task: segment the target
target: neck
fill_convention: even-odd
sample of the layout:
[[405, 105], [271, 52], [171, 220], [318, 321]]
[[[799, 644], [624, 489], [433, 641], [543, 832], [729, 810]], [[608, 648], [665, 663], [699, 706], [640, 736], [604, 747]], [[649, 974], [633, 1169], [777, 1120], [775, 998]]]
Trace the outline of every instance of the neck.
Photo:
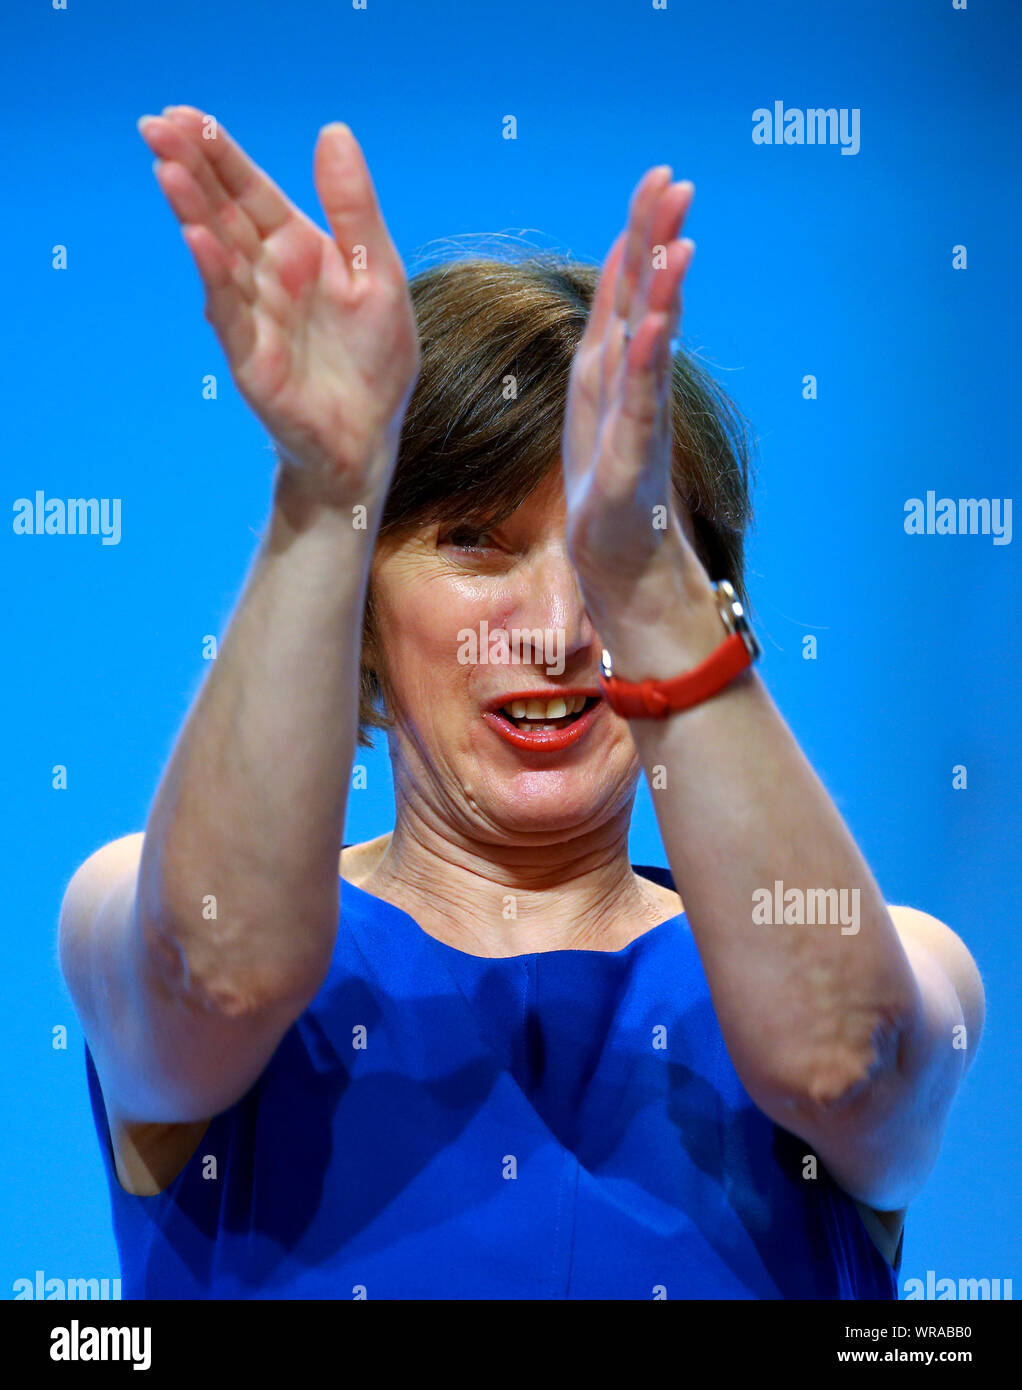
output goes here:
[[537, 846], [496, 845], [454, 832], [399, 803], [395, 829], [380, 857], [360, 886], [409, 913], [427, 933], [469, 954], [495, 957], [558, 949], [618, 950], [673, 913], [660, 896], [632, 872], [627, 846], [628, 807], [623, 808], [620, 820], [569, 840]]

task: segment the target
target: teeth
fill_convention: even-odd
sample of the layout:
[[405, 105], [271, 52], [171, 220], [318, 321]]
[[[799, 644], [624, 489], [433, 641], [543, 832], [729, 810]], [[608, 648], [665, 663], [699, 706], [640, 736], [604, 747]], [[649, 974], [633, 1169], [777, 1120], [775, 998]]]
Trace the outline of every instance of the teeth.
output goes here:
[[581, 695], [569, 697], [557, 697], [547, 700], [535, 698], [526, 700], [522, 699], [513, 700], [502, 708], [515, 720], [527, 720], [544, 729], [557, 727], [543, 721], [549, 721], [580, 713], [586, 705], [586, 697]]

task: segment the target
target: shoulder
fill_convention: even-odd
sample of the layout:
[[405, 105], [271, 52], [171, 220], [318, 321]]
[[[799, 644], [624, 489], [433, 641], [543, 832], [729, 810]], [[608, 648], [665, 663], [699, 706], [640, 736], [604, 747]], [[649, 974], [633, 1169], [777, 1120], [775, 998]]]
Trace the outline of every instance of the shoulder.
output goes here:
[[683, 910], [683, 904], [680, 895], [676, 892], [640, 873], [636, 873], [636, 877], [639, 881], [643, 892], [648, 899], [656, 906], [661, 917], [673, 918], [680, 915]]
[[390, 842], [391, 831], [371, 840], [348, 846], [343, 849], [339, 858], [339, 874], [358, 888], [373, 871], [385, 852]]

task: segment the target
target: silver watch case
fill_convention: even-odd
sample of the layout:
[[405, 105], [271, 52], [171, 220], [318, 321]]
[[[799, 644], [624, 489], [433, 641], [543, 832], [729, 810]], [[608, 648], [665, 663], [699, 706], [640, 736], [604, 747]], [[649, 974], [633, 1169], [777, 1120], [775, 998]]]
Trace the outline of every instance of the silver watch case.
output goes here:
[[736, 632], [741, 636], [753, 662], [757, 661], [762, 653], [762, 649], [748, 621], [744, 607], [731, 583], [727, 579], [713, 582], [713, 588], [717, 597], [718, 610], [729, 636]]
[[[744, 607], [733, 586], [728, 580], [720, 580], [712, 583], [720, 615], [728, 636], [738, 633], [742, 638], [753, 664], [762, 655], [762, 649], [748, 621]], [[613, 679], [612, 663], [610, 654], [606, 649], [602, 649], [601, 660], [601, 669], [604, 679], [609, 680]]]

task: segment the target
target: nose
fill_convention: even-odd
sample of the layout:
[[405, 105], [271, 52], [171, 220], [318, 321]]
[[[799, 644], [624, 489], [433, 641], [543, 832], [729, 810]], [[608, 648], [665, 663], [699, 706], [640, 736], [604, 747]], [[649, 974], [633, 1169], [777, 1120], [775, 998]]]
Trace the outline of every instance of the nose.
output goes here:
[[558, 633], [558, 647], [562, 642], [565, 666], [580, 668], [591, 661], [597, 635], [589, 617], [575, 571], [569, 558], [562, 538], [535, 554], [530, 563], [522, 568], [512, 616], [513, 625], [528, 630], [541, 629]]

